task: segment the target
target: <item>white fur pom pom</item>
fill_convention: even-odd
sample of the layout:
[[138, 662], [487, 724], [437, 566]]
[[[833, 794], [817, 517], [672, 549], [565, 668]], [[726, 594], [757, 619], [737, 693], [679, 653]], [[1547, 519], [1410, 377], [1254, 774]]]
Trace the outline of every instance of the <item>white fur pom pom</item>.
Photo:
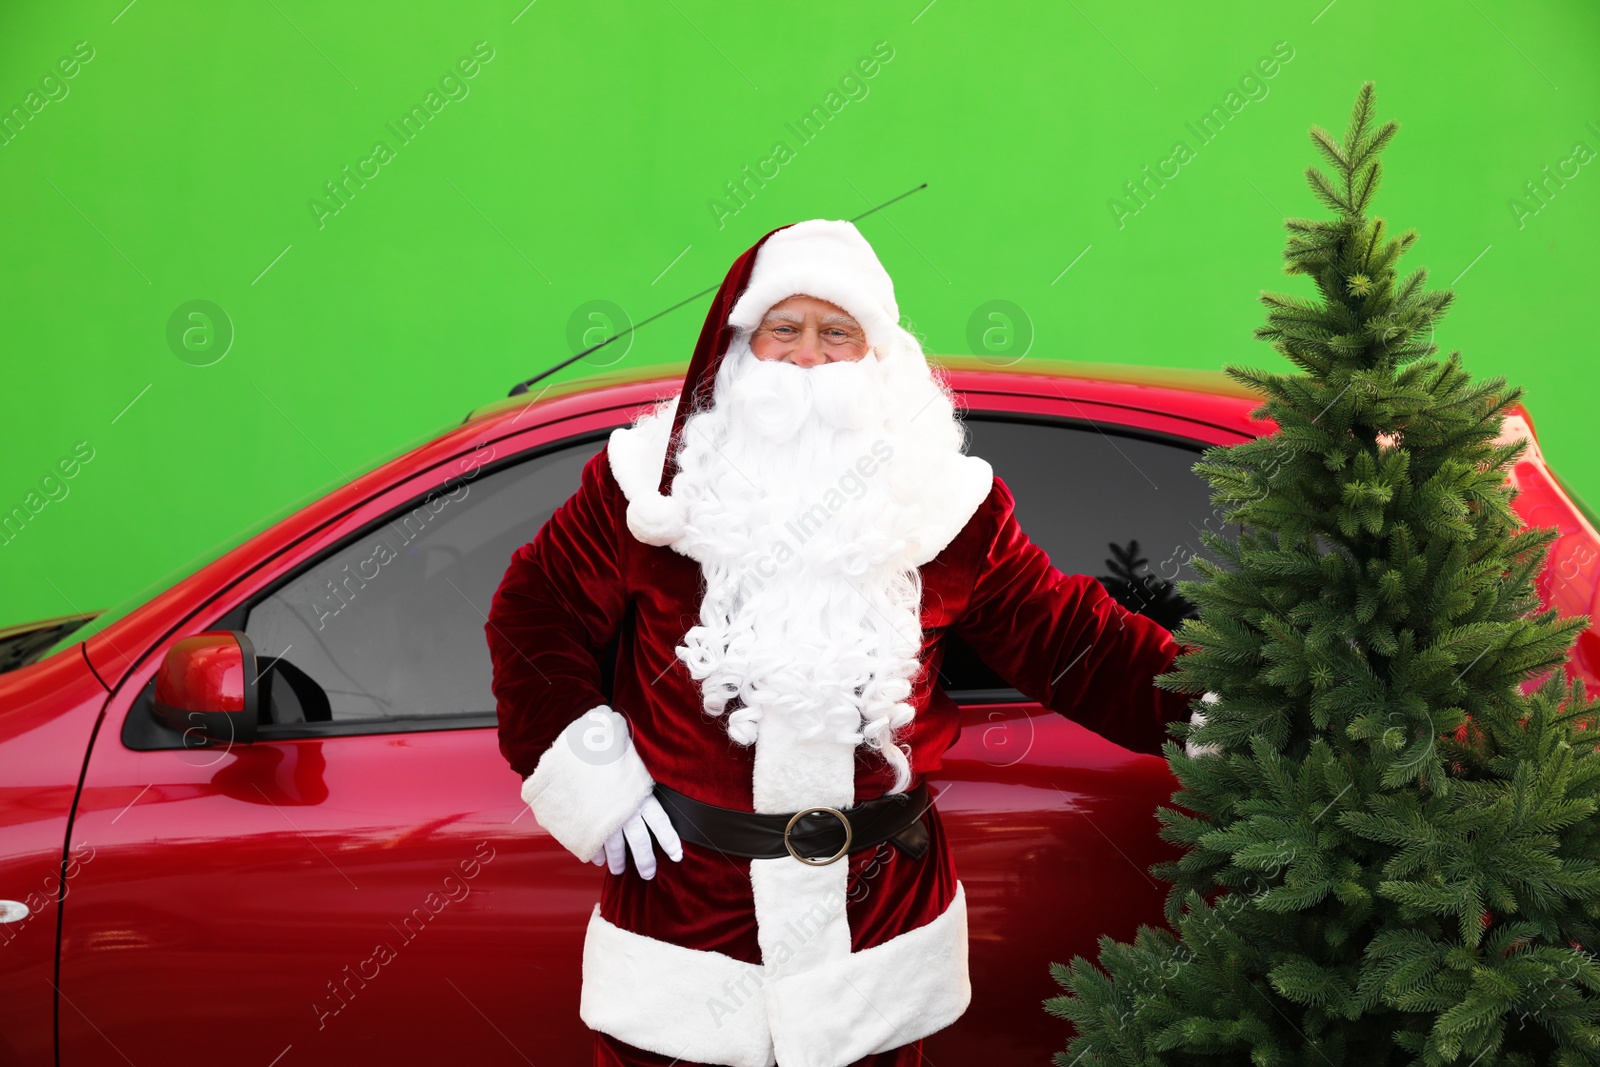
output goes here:
[[665, 546], [677, 540], [684, 532], [686, 520], [685, 510], [681, 502], [652, 490], [641, 494], [628, 503], [626, 518], [629, 529], [637, 539], [644, 543], [657, 546]]

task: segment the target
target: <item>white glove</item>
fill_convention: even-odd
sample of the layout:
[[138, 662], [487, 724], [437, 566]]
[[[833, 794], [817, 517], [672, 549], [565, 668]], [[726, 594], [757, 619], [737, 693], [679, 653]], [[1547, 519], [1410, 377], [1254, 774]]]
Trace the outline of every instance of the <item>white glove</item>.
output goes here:
[[633, 815], [629, 817], [619, 829], [611, 833], [592, 860], [595, 865], [608, 865], [612, 874], [622, 875], [626, 868], [624, 842], [631, 851], [640, 876], [647, 880], [656, 876], [657, 864], [649, 833], [654, 833], [664, 851], [673, 862], [681, 861], [683, 855], [681, 840], [655, 795], [647, 795]]
[[[1219, 754], [1221, 750], [1217, 744], [1197, 744], [1187, 738], [1185, 738], [1185, 754], [1192, 758], [1202, 756]], [[1205, 715], [1198, 709], [1191, 714], [1190, 722], [1191, 728], [1196, 728], [1204, 724], [1206, 720]], [[1208, 691], [1201, 698], [1201, 703], [1214, 704], [1220, 700], [1218, 694]]]

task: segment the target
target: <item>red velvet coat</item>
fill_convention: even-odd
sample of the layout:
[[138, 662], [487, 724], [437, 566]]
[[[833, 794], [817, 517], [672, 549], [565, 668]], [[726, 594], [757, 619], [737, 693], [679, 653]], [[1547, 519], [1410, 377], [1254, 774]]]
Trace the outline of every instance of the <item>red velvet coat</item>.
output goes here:
[[[823, 1065], [908, 1042], [951, 1023], [967, 1004], [964, 901], [936, 809], [928, 810], [930, 849], [917, 861], [886, 845], [848, 855], [848, 890], [842, 906], [851, 956], [831, 973], [777, 977], [759, 942], [750, 862], [685, 843], [682, 862], [663, 861], [654, 880], [607, 874], [585, 946], [583, 1016], [588, 1025], [654, 1051], [717, 1063]], [[699, 687], [673, 652], [695, 619], [703, 581], [697, 563], [667, 547], [644, 544], [629, 532], [626, 497], [604, 448], [583, 470], [580, 488], [514, 556], [493, 601], [486, 630], [492, 655], [501, 751], [518, 774], [546, 778], [528, 797], [541, 823], [586, 861], [655, 780], [711, 804], [752, 811], [752, 750], [729, 740], [724, 721], [702, 713]], [[1188, 697], [1155, 688], [1150, 680], [1170, 667], [1179, 647], [1160, 624], [1124, 610], [1092, 577], [1061, 574], [1019, 528], [1008, 488], [997, 476], [958, 533], [922, 567], [922, 671], [909, 698], [917, 717], [900, 738], [910, 743], [914, 786], [936, 769], [961, 729], [957, 706], [936, 684], [945, 633], [957, 632], [1000, 676], [1031, 698], [1133, 751], [1159, 754], [1168, 721], [1188, 718]], [[585, 713], [609, 706], [625, 720], [622, 755], [610, 762], [585, 755], [574, 739]], [[894, 779], [884, 760], [863, 747], [856, 754], [855, 802], [882, 795]], [[621, 642], [611, 699], [602, 690], [600, 656], [619, 633]], [[789, 924], [802, 947], [812, 931]]]

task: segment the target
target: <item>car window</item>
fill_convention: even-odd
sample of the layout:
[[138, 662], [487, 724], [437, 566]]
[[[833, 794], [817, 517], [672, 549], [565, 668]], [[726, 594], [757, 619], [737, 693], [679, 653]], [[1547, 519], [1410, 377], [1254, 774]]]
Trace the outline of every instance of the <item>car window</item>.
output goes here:
[[333, 725], [494, 714], [495, 706], [484, 626], [491, 598], [518, 547], [532, 539], [554, 510], [578, 488], [583, 465], [600, 449], [600, 439], [588, 439], [476, 477], [389, 516], [298, 573], [250, 605], [244, 626], [260, 657], [281, 656], [310, 676], [327, 694]]
[[[1176, 582], [1199, 577], [1191, 563], [1196, 555], [1211, 556], [1199, 538], [1205, 528], [1233, 538], [1238, 527], [1223, 524], [1210, 501], [1210, 485], [1190, 468], [1200, 459], [1201, 445], [1175, 439], [1131, 435], [1109, 427], [1050, 420], [968, 416], [969, 452], [988, 460], [1013, 494], [1018, 524], [1063, 573], [1093, 575], [1127, 609], [1152, 617], [1172, 630], [1194, 607], [1177, 593]], [[952, 634], [948, 634], [941, 683], [956, 698], [982, 692], [996, 699], [1016, 694]]]

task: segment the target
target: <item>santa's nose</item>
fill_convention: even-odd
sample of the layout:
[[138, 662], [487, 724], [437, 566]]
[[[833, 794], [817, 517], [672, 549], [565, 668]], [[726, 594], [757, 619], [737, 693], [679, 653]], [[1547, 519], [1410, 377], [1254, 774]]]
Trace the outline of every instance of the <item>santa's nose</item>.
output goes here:
[[819, 341], [812, 339], [808, 334], [796, 347], [790, 356], [790, 361], [804, 368], [808, 368], [827, 361], [827, 358], [823, 352]]

